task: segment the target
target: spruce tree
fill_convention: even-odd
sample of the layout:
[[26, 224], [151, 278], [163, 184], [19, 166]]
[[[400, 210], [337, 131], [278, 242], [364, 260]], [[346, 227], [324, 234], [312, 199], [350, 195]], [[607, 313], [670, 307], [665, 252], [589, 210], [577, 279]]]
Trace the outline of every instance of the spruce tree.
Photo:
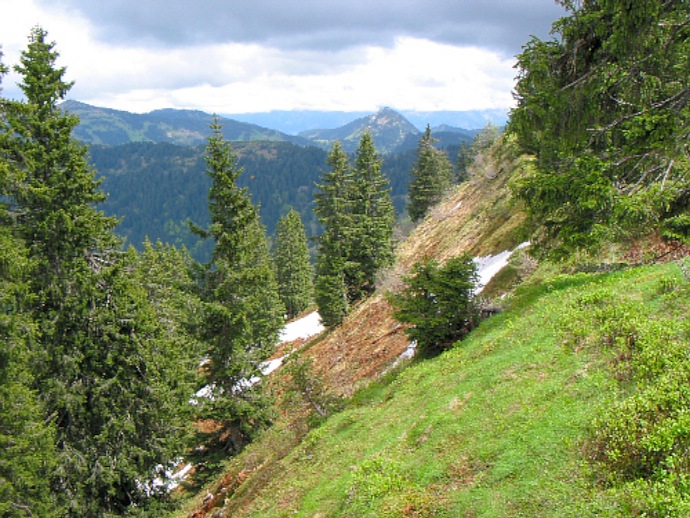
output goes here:
[[274, 257], [280, 296], [286, 310], [287, 317], [292, 318], [308, 307], [313, 297], [313, 276], [309, 256], [309, 250], [305, 230], [299, 213], [292, 208], [277, 224]]
[[355, 157], [352, 199], [350, 247], [346, 254], [345, 277], [350, 300], [358, 300], [372, 293], [375, 288], [376, 275], [381, 269], [390, 265], [393, 259], [393, 233], [395, 222], [395, 213], [391, 197], [388, 179], [382, 174], [381, 167], [382, 162], [375, 148], [372, 135], [366, 131], [362, 136]]
[[456, 182], [460, 184], [470, 179], [469, 168], [472, 162], [471, 148], [467, 146], [466, 142], [463, 141], [459, 149], [455, 167]]
[[688, 5], [683, 2], [667, 1], [614, 2], [599, 0], [577, 2], [560, 0], [568, 14], [553, 24], [553, 38], [545, 41], [533, 38], [518, 57], [517, 105], [511, 116], [509, 130], [515, 133], [523, 150], [536, 156], [536, 167], [515, 186], [518, 197], [525, 201], [532, 221], [539, 230], [530, 240], [543, 253], [561, 257], [578, 250], [597, 250], [608, 243], [655, 232], [690, 241], [688, 142], [690, 127], [690, 40], [688, 32]]
[[144, 483], [153, 476], [157, 465], [166, 463], [179, 454], [179, 432], [182, 425], [177, 413], [182, 395], [174, 389], [178, 382], [165, 372], [167, 352], [156, 320], [143, 291], [129, 279], [131, 261], [113, 248], [117, 243], [111, 232], [116, 222], [95, 208], [105, 198], [87, 161], [85, 148], [74, 141], [71, 132], [79, 120], [62, 112], [57, 106], [72, 85], [63, 80], [65, 69], [54, 66], [58, 55], [44, 30], [36, 26], [30, 34], [30, 44], [15, 68], [21, 76], [25, 102], [6, 102], [8, 132], [3, 141], [2, 153], [12, 165], [6, 178], [4, 192], [14, 233], [25, 242], [31, 269], [29, 273], [30, 316], [36, 328], [31, 354], [35, 388], [41, 397], [46, 419], [55, 425], [57, 465], [50, 482], [53, 491], [69, 516], [97, 516], [106, 513], [122, 513], [133, 505], [142, 506], [148, 498]]
[[243, 170], [237, 165], [237, 158], [228, 142], [223, 139], [222, 127], [216, 118], [206, 148], [207, 171], [212, 180], [212, 186], [209, 192], [210, 226], [207, 230], [196, 228], [196, 232], [213, 240], [214, 246], [211, 263], [207, 265], [203, 280], [204, 319], [202, 337], [208, 344], [208, 381], [213, 390], [213, 401], [207, 404], [210, 410], [209, 416], [223, 424], [224, 431], [229, 432], [226, 446], [238, 451], [270, 417], [268, 401], [263, 396], [259, 385], [247, 382], [260, 375], [260, 365], [270, 354], [282, 327], [284, 309], [280, 301], [275, 274], [270, 259], [265, 231], [245, 189], [237, 187], [236, 181]]
[[[35, 327], [25, 309], [30, 295], [27, 288], [28, 259], [23, 244], [11, 236], [4, 211], [0, 205], [0, 309], [0, 383], [0, 516], [14, 517], [59, 515], [61, 511], [56, 505], [57, 500], [51, 492], [50, 482], [54, 474], [57, 458], [54, 446], [55, 430], [51, 423], [46, 421], [42, 403], [35, 389], [30, 345], [35, 336]], [[0, 161], [0, 169], [6, 165]]]
[[452, 165], [445, 152], [441, 151], [434, 147], [434, 140], [431, 135], [431, 127], [427, 125], [426, 131], [419, 141], [417, 149], [417, 158], [411, 173], [411, 182], [409, 188], [409, 195], [408, 212], [413, 222], [418, 221], [424, 217], [431, 206], [435, 205], [447, 191], [450, 187], [452, 180]]
[[340, 143], [335, 142], [326, 160], [330, 169], [324, 173], [321, 183], [317, 184], [318, 191], [315, 196], [315, 213], [323, 229], [318, 241], [316, 269], [315, 296], [322, 322], [327, 326], [338, 325], [348, 310], [348, 292], [345, 280], [345, 266], [351, 245], [352, 227], [352, 195], [354, 178], [347, 156]]
[[[35, 339], [35, 328], [28, 312], [31, 296], [28, 286], [30, 266], [24, 242], [13, 235], [12, 219], [7, 209], [7, 193], [11, 165], [6, 159], [5, 153], [8, 135], [5, 117], [5, 102], [0, 105], [0, 170], [0, 309], [0, 417], [0, 515], [9, 517], [58, 515], [62, 511], [56, 504], [56, 499], [49, 489], [57, 458], [54, 446], [54, 427], [46, 421], [42, 403], [34, 387], [35, 380], [32, 370], [31, 341]], [[3, 54], [0, 50], [0, 83], [7, 70], [1, 60]]]

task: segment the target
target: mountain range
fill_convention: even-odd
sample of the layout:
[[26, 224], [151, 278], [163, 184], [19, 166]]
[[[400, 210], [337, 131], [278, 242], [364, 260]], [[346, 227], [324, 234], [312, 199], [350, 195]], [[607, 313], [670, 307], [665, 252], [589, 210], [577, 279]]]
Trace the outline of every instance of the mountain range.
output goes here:
[[[103, 145], [114, 146], [137, 142], [162, 142], [180, 145], [195, 146], [204, 144], [214, 116], [201, 111], [193, 110], [163, 109], [141, 114], [93, 106], [77, 101], [70, 100], [60, 104], [63, 109], [78, 116], [80, 121], [74, 132], [75, 138], [90, 145]], [[328, 150], [336, 139], [340, 141], [348, 152], [354, 152], [363, 131], [371, 131], [378, 150], [383, 154], [391, 154], [408, 151], [415, 148], [422, 132], [419, 128], [400, 113], [390, 108], [384, 108], [375, 113], [357, 117], [338, 127], [303, 130], [296, 135], [227, 117], [219, 117], [225, 138], [230, 141], [284, 141], [300, 146], [315, 146]], [[463, 142], [471, 142], [478, 129], [466, 129], [446, 124], [439, 124], [431, 129], [440, 147], [457, 146]], [[313, 122], [327, 120], [327, 112], [311, 112]], [[293, 120], [300, 114], [290, 116], [288, 112], [280, 112], [284, 118]], [[441, 120], [442, 114], [436, 113], [433, 117], [427, 113], [427, 119]], [[337, 112], [337, 119], [344, 120], [347, 112]], [[447, 112], [449, 121], [455, 112]], [[280, 114], [271, 119], [276, 123]]]

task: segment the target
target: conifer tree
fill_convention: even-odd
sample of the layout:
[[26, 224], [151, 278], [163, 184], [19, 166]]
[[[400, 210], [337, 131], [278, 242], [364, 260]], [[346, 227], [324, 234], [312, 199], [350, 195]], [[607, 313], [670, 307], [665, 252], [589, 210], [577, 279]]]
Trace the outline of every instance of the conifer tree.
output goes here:
[[121, 513], [135, 504], [141, 506], [148, 498], [143, 483], [154, 475], [156, 466], [166, 463], [178, 454], [180, 422], [177, 410], [182, 395], [174, 390], [177, 380], [166, 377], [166, 354], [157, 323], [143, 291], [128, 278], [129, 260], [113, 250], [116, 241], [111, 232], [116, 220], [104, 216], [95, 206], [105, 198], [86, 159], [86, 149], [72, 139], [71, 132], [79, 120], [62, 112], [57, 106], [72, 85], [63, 80], [65, 69], [55, 67], [57, 55], [44, 30], [36, 26], [31, 32], [30, 42], [15, 69], [21, 76], [26, 102], [6, 102], [8, 131], [1, 152], [13, 166], [6, 178], [4, 191], [14, 233], [25, 242], [30, 266], [30, 316], [36, 328], [36, 340], [30, 345], [35, 388], [41, 397], [46, 419], [54, 423], [57, 467], [49, 483], [69, 516], [95, 516], [107, 513]]
[[381, 269], [390, 265], [393, 258], [393, 233], [395, 221], [395, 213], [391, 197], [388, 179], [382, 174], [381, 167], [382, 162], [375, 148], [372, 135], [366, 131], [362, 136], [355, 157], [352, 200], [351, 235], [345, 270], [345, 281], [347, 285], [350, 300], [358, 300], [372, 293], [375, 288], [376, 275]]
[[542, 41], [533, 37], [518, 57], [517, 106], [511, 115], [510, 128], [525, 151], [536, 156], [536, 168], [516, 185], [516, 192], [525, 203], [538, 232], [530, 241], [543, 252], [562, 257], [576, 250], [596, 250], [606, 243], [657, 231], [669, 237], [690, 240], [688, 142], [690, 123], [690, 40], [688, 32], [688, 6], [685, 2], [644, 0], [624, 3], [599, 0], [580, 2], [559, 0], [569, 13], [553, 24], [553, 39]]
[[229, 143], [223, 139], [222, 127], [216, 118], [211, 127], [212, 133], [208, 140], [206, 151], [207, 171], [212, 180], [209, 198], [211, 224], [208, 230], [195, 229], [203, 237], [210, 237], [214, 242], [212, 261], [207, 266], [203, 281], [204, 319], [202, 338], [208, 343], [209, 371], [208, 381], [213, 389], [213, 403], [209, 404], [211, 416], [224, 425], [224, 430], [230, 432], [228, 446], [237, 451], [251, 438], [256, 428], [267, 422], [270, 416], [268, 402], [261, 394], [260, 386], [247, 381], [261, 375], [260, 365], [272, 351], [283, 323], [282, 317], [284, 310], [280, 301], [275, 273], [271, 263], [264, 229], [245, 189], [237, 187], [236, 181], [242, 171]]
[[278, 221], [276, 232], [276, 241], [274, 255], [279, 291], [288, 318], [292, 318], [308, 307], [313, 297], [313, 279], [312, 270], [309, 259], [309, 250], [305, 230], [299, 213], [292, 208], [285, 216]]
[[469, 168], [472, 161], [472, 157], [470, 151], [470, 149], [464, 141], [463, 141], [459, 149], [455, 167], [456, 175], [456, 182], [460, 184], [466, 181], [470, 178], [469, 172]]
[[376, 151], [371, 133], [363, 133], [356, 153], [354, 167], [350, 166], [347, 156], [339, 142], [334, 145], [328, 157], [329, 171], [324, 174], [322, 183], [316, 186], [321, 190], [316, 195], [315, 213], [324, 230], [318, 239], [319, 245], [317, 259], [316, 300], [322, 320], [326, 326], [338, 324], [347, 313], [350, 304], [361, 299], [374, 291], [377, 271], [391, 264], [393, 247], [392, 239], [395, 216], [388, 181], [381, 171], [381, 159]]
[[408, 212], [413, 222], [418, 221], [423, 218], [431, 206], [435, 205], [447, 191], [450, 187], [452, 180], [452, 165], [445, 152], [439, 150], [434, 147], [430, 126], [427, 125], [426, 131], [419, 141], [417, 151], [417, 159], [410, 174], [412, 179], [409, 188], [409, 195]]
[[315, 196], [315, 213], [323, 229], [322, 233], [318, 238], [318, 245], [316, 269], [315, 296], [322, 322], [327, 326], [339, 324], [348, 310], [347, 286], [345, 280], [345, 266], [351, 245], [353, 175], [349, 164], [347, 155], [339, 142], [335, 142], [326, 160], [330, 169], [324, 173], [321, 183], [316, 185], [319, 189]]
[[34, 388], [30, 342], [34, 337], [35, 329], [28, 314], [24, 310], [28, 295], [26, 273], [28, 273], [26, 252], [21, 243], [10, 235], [10, 227], [6, 225], [6, 216], [0, 205], [0, 308], [0, 342], [2, 346], [0, 350], [0, 516], [46, 516], [60, 513], [60, 508], [56, 508], [57, 500], [50, 490], [50, 482], [55, 470], [57, 458], [54, 447], [54, 427], [46, 422], [42, 404]]
[[[12, 235], [13, 227], [7, 209], [6, 198], [11, 165], [6, 161], [5, 153], [8, 135], [5, 117], [5, 103], [0, 105], [0, 150], [4, 151], [0, 159], [0, 309], [0, 406], [0, 515], [9, 517], [32, 516], [45, 516], [62, 512], [50, 490], [50, 483], [57, 460], [54, 447], [54, 429], [50, 423], [46, 423], [42, 404], [35, 390], [30, 344], [35, 337], [35, 328], [27, 311], [30, 301], [27, 276], [30, 270], [27, 252], [23, 242]], [[3, 54], [0, 50], [0, 83], [7, 70], [1, 60]]]

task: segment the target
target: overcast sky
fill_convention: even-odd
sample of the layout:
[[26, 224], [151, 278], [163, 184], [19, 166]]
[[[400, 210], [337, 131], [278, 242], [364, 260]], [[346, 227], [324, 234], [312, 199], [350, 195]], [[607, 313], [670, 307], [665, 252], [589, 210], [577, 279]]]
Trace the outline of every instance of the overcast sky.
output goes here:
[[[0, 0], [0, 40], [6, 65], [15, 65], [32, 27], [38, 24], [47, 30], [60, 55], [60, 65], [67, 67], [67, 78], [76, 82], [68, 97], [95, 105], [138, 112], [168, 107], [194, 109], [223, 114], [299, 109], [358, 111], [374, 111], [382, 106], [418, 111], [502, 109], [511, 107], [515, 57], [533, 34], [548, 39], [551, 23], [565, 12], [551, 0]], [[12, 97], [19, 95], [14, 74], [3, 79], [3, 96]]]

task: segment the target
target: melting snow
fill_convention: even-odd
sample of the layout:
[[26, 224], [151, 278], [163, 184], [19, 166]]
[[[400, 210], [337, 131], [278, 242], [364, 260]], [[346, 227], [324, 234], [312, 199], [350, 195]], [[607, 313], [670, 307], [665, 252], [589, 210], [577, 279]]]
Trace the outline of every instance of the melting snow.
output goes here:
[[486, 256], [475, 258], [474, 261], [477, 266], [478, 280], [477, 288], [475, 291], [476, 294], [480, 293], [483, 289], [498, 272], [506, 266], [511, 255], [516, 251], [529, 245], [529, 242], [524, 242], [513, 250], [505, 251], [493, 256]]
[[293, 341], [300, 338], [306, 339], [320, 333], [325, 329], [321, 322], [321, 318], [317, 311], [315, 311], [299, 319], [289, 323], [284, 327], [280, 334], [280, 341], [281, 343]]

